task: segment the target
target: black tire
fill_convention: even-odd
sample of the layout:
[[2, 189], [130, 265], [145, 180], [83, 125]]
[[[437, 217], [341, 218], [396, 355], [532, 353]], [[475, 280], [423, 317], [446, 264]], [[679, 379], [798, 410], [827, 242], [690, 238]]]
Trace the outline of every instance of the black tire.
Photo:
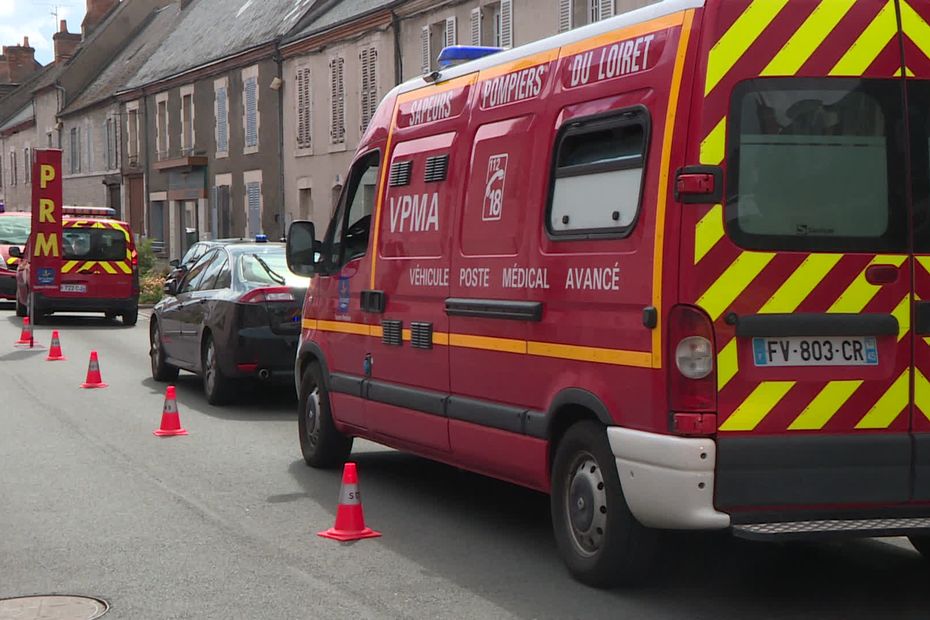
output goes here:
[[298, 396], [298, 423], [300, 446], [303, 457], [308, 466], [322, 469], [342, 466], [350, 454], [354, 438], [345, 435], [336, 429], [332, 418], [329, 395], [324, 380], [320, 365], [312, 362], [303, 374]]
[[235, 391], [235, 386], [231, 380], [223, 374], [218, 362], [218, 352], [212, 335], [207, 334], [203, 342], [202, 353], [202, 375], [204, 391], [208, 402], [212, 405], [224, 405], [232, 399]]
[[32, 325], [36, 326], [44, 323], [48, 315], [39, 307], [34, 298], [33, 293], [30, 293], [27, 302], [27, 311], [31, 316], [31, 321]]
[[157, 320], [152, 320], [150, 326], [150, 351], [151, 371], [153, 379], [160, 382], [171, 382], [177, 379], [179, 372], [178, 368], [169, 364], [165, 360], [165, 354], [160, 335], [160, 330]]
[[615, 463], [603, 425], [592, 421], [582, 421], [569, 428], [558, 444], [553, 465], [550, 505], [554, 533], [561, 556], [574, 577], [585, 584], [596, 587], [607, 587], [637, 582], [647, 575], [655, 562], [657, 534], [638, 523], [626, 504]]
[[105, 313], [105, 319], [109, 321], [113, 321], [117, 318], [118, 314], [113, 312], [109, 312]]
[[123, 325], [128, 326], [136, 326], [138, 319], [138, 307], [126, 312], [121, 315]]
[[15, 301], [16, 309], [16, 316], [20, 317], [24, 317], [28, 315], [28, 310], [27, 306], [19, 303], [19, 301]]
[[919, 536], [908, 536], [909, 540], [916, 550], [923, 555], [924, 558], [930, 560], [930, 535], [923, 535]]

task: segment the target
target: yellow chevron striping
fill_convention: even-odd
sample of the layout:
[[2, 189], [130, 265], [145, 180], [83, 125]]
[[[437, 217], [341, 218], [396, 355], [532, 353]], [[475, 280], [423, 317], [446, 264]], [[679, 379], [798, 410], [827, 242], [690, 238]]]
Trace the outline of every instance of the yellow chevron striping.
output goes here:
[[115, 275], [117, 272], [111, 262], [107, 261], [100, 261], [99, 263], [101, 266], [108, 274]]
[[851, 380], [849, 381], [835, 381], [828, 383], [789, 426], [787, 430], [821, 430], [836, 413], [849, 399], [862, 384], [863, 380]]
[[820, 3], [817, 7], [797, 31], [760, 74], [762, 76], [793, 75], [797, 73], [855, 4], [855, 0], [833, 0]]
[[705, 97], [712, 91], [746, 52], [783, 8], [787, 5], [788, 0], [754, 0], [710, 50], [705, 87]]
[[727, 124], [727, 117], [724, 117], [707, 136], [701, 144], [700, 149], [700, 160], [703, 165], [717, 166], [723, 162], [725, 155], [725, 143]]
[[114, 263], [123, 273], [128, 275], [132, 273], [132, 269], [128, 263], [123, 261], [117, 261]]
[[717, 369], [718, 391], [723, 389], [736, 374], [738, 370], [737, 339], [735, 336], [723, 348], [718, 354], [717, 361]]
[[695, 227], [695, 237], [694, 260], [695, 265], [699, 263], [724, 235], [723, 218], [723, 209], [722, 205], [718, 204], [712, 207], [700, 220]]
[[930, 256], [917, 256], [916, 259], [919, 265], [921, 265], [928, 275], [930, 275]]
[[789, 313], [794, 311], [843, 257], [838, 254], [810, 254], [762, 307], [759, 313]]
[[904, 409], [909, 405], [909, 369], [904, 371], [886, 392], [856, 425], [855, 429], [888, 429]]
[[705, 309], [715, 322], [729, 306], [759, 274], [774, 257], [775, 253], [751, 252], [745, 252], [738, 256], [727, 269], [707, 290], [697, 301], [697, 305]]
[[900, 341], [907, 335], [910, 329], [910, 318], [911, 310], [910, 303], [911, 301], [910, 294], [907, 294], [891, 313], [897, 319], [899, 326], [899, 332], [897, 340]]
[[67, 262], [66, 262], [62, 268], [62, 273], [69, 273], [78, 265], [79, 261], [72, 260]]
[[915, 404], [929, 421], [930, 419], [930, 382], [920, 370], [915, 368], [914, 374], [915, 378], [914, 392], [915, 398]]
[[720, 427], [720, 431], [752, 431], [785, 396], [796, 383], [792, 381], [773, 381], [760, 383], [741, 405], [728, 417]]
[[903, 29], [905, 34], [924, 54], [928, 58], [930, 58], [930, 26], [912, 7], [907, 0], [901, 0], [901, 18]]
[[[905, 66], [903, 71], [904, 71], [906, 77], [912, 77], [910, 78], [916, 77], [914, 73], [909, 67]], [[899, 69], [895, 72], [894, 77], [902, 77], [902, 69]]]
[[888, 0], [883, 8], [876, 17], [833, 68], [828, 75], [835, 76], [861, 76], [895, 37], [898, 33], [897, 16], [893, 0]]
[[[882, 287], [868, 283], [864, 269], [831, 306], [828, 310], [829, 313], [860, 313]], [[892, 264], [898, 268], [906, 260], [906, 256], [898, 255], [884, 255], [875, 257], [869, 264]]]

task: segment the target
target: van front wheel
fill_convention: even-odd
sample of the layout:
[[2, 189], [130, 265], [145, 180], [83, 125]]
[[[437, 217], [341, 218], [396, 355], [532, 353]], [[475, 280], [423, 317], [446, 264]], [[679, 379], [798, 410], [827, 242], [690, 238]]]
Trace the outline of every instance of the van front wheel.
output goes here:
[[614, 458], [603, 426], [592, 421], [582, 421], [571, 427], [559, 443], [554, 459], [550, 504], [555, 538], [562, 557], [572, 575], [583, 583], [597, 587], [608, 587], [637, 581], [647, 573], [654, 559], [656, 534], [639, 524], [629, 510], [623, 495]]
[[312, 363], [303, 375], [300, 387], [298, 406], [298, 423], [301, 452], [307, 465], [317, 468], [330, 468], [342, 465], [350, 454], [354, 438], [342, 434], [335, 426], [331, 414], [329, 394], [324, 382], [320, 364]]

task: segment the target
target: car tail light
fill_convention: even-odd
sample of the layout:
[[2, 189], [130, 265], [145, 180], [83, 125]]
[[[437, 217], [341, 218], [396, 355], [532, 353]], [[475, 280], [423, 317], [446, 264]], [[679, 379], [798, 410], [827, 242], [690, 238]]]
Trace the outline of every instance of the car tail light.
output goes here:
[[244, 294], [239, 300], [240, 303], [254, 303], [277, 302], [292, 302], [296, 300], [288, 287], [267, 287], [254, 289]]
[[[712, 322], [706, 314], [697, 308], [689, 306], [676, 306], [671, 310], [668, 322], [669, 329], [668, 348], [669, 362], [667, 366], [670, 410], [674, 413], [714, 412], [716, 408], [716, 381], [714, 335]], [[700, 428], [702, 424], [687, 424], [686, 426]]]

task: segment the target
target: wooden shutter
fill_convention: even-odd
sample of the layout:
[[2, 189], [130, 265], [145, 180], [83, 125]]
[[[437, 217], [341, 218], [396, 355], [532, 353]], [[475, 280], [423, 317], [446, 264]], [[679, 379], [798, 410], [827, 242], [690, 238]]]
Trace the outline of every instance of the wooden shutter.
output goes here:
[[481, 29], [481, 7], [472, 9], [470, 18], [471, 34], [471, 44], [477, 46], [482, 44]]
[[338, 57], [330, 61], [331, 77], [331, 139], [333, 144], [342, 144], [345, 140], [345, 122], [344, 115], [345, 111], [344, 84], [344, 58]]
[[216, 120], [217, 152], [228, 153], [228, 106], [227, 89], [224, 85], [216, 90]]
[[432, 64], [431, 62], [430, 43], [430, 28], [426, 26], [421, 29], [421, 70], [422, 74], [426, 74], [430, 73]]
[[609, 18], [615, 16], [615, 0], [599, 0], [599, 19], [601, 20]]
[[500, 9], [500, 31], [501, 33], [500, 40], [501, 47], [510, 48], [513, 46], [513, 7], [512, 0], [501, 0]]
[[376, 111], [379, 100], [378, 95], [376, 70], [377, 64], [377, 48], [364, 48], [360, 54], [361, 82], [361, 118], [360, 129], [362, 133], [366, 130]]
[[445, 22], [445, 47], [456, 45], [457, 38], [456, 25], [456, 19], [454, 16], [446, 19]]
[[298, 149], [310, 149], [312, 145], [312, 97], [310, 67], [299, 67], [297, 71], [295, 80], [297, 120], [296, 137]]
[[572, 29], [573, 25], [573, 17], [572, 13], [573, 9], [573, 0], [559, 0], [559, 11], [558, 28], [559, 32], [564, 32]]
[[246, 79], [245, 86], [246, 124], [245, 133], [245, 147], [255, 147], [258, 145], [257, 108], [257, 78], [251, 77]]
[[246, 184], [247, 200], [247, 209], [248, 235], [251, 239], [261, 232], [261, 184], [258, 182], [250, 182]]

